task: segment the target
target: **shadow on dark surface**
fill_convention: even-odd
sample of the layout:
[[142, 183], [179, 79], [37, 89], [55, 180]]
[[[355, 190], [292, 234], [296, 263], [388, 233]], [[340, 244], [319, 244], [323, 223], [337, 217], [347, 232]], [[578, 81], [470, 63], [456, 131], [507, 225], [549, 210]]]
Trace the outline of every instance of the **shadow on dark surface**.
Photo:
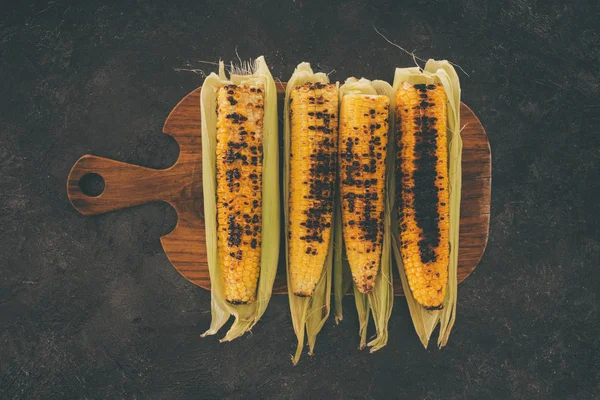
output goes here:
[[[597, 257], [600, 252], [598, 181], [600, 80], [598, 69], [600, 39], [595, 25], [600, 15], [598, 2], [462, 1], [416, 2], [412, 5], [361, 1], [208, 2], [192, 1], [171, 2], [59, 1], [49, 2], [12, 2], [0, 15], [0, 245], [0, 398], [425, 398], [595, 398], [600, 384], [600, 355]], [[285, 82], [299, 61], [308, 61], [337, 81], [352, 75], [391, 80], [395, 66], [412, 66], [412, 58], [379, 37], [372, 27], [423, 58], [447, 58], [461, 65], [471, 77], [462, 76], [463, 99], [476, 113], [488, 131], [493, 153], [493, 193], [491, 227], [487, 251], [475, 272], [459, 287], [458, 320], [447, 348], [424, 350], [415, 336], [405, 302], [397, 297], [390, 324], [390, 343], [375, 355], [357, 351], [358, 327], [352, 298], [345, 300], [345, 316], [340, 327], [329, 321], [318, 338], [316, 353], [293, 368], [289, 359], [295, 345], [286, 296], [276, 296], [254, 333], [229, 344], [219, 344], [217, 338], [199, 339], [210, 320], [210, 294], [185, 281], [169, 264], [158, 239], [174, 227], [176, 215], [166, 204], [153, 204], [95, 217], [82, 217], [69, 205], [64, 187], [70, 167], [85, 152], [154, 168], [167, 168], [177, 159], [177, 147], [161, 130], [165, 117], [183, 96], [201, 84], [203, 76], [182, 69], [213, 70], [213, 66], [199, 61], [235, 60], [264, 54], [274, 75]]]

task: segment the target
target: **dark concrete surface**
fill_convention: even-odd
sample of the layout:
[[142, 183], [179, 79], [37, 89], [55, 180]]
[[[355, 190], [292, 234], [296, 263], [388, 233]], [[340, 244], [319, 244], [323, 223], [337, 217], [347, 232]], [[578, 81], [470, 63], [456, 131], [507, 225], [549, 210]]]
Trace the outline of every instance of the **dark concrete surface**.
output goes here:
[[[0, 1], [0, 399], [211, 399], [215, 398], [454, 399], [591, 399], [600, 397], [599, 227], [600, 101], [599, 2], [516, 1], [424, 1], [396, 6], [394, 2], [218, 1], [65, 1]], [[182, 97], [202, 83], [202, 76], [182, 69], [213, 70], [213, 66], [199, 61], [236, 60], [265, 54], [274, 75], [284, 81], [298, 62], [306, 60], [338, 81], [352, 75], [391, 80], [395, 66], [411, 66], [411, 58], [379, 37], [372, 27], [422, 57], [448, 58], [461, 65], [471, 77], [461, 74], [464, 101], [478, 114], [488, 132], [493, 152], [493, 198], [489, 246], [478, 268], [459, 288], [458, 320], [447, 348], [423, 350], [413, 330], [404, 299], [397, 298], [390, 323], [390, 343], [376, 355], [357, 351], [357, 318], [352, 299], [347, 299], [343, 325], [328, 321], [318, 339], [317, 354], [292, 367], [289, 356], [296, 346], [285, 296], [276, 296], [254, 333], [229, 344], [218, 344], [218, 338], [199, 339], [209, 323], [209, 293], [190, 284], [171, 267], [158, 241], [176, 225], [174, 210], [163, 204], [153, 204], [95, 217], [80, 216], [70, 205], [65, 194], [66, 174], [79, 156], [89, 153], [156, 168], [171, 166], [177, 156], [177, 145], [160, 131], [166, 116]]]

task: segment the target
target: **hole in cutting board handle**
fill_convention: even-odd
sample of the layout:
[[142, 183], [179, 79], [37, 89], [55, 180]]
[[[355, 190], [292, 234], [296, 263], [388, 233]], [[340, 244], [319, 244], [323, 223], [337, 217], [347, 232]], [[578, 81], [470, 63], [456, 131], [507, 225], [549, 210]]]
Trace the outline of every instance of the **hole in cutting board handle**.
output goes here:
[[79, 187], [84, 194], [90, 197], [97, 197], [101, 195], [104, 191], [105, 187], [105, 182], [102, 176], [98, 174], [94, 173], [88, 173], [81, 177], [78, 183]]

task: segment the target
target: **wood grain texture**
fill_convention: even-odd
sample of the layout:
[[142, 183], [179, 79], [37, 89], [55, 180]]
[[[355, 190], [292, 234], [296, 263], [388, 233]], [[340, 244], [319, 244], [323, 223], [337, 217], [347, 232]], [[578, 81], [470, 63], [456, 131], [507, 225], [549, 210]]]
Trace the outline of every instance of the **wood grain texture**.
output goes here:
[[[146, 168], [91, 155], [85, 155], [76, 162], [67, 179], [67, 194], [74, 207], [84, 215], [96, 215], [153, 201], [165, 201], [172, 205], [178, 214], [178, 223], [172, 232], [161, 238], [163, 248], [172, 264], [186, 279], [203, 288], [210, 289], [210, 281], [206, 256], [205, 238], [202, 203], [201, 132], [200, 97], [200, 87], [187, 95], [173, 110], [167, 118], [163, 128], [164, 133], [170, 135], [179, 143], [180, 156], [172, 167], [162, 170]], [[463, 146], [462, 177], [463, 181], [462, 192], [458, 281], [463, 281], [476, 267], [486, 247], [489, 227], [491, 190], [491, 154], [486, 131], [470, 108], [462, 103], [461, 116]], [[90, 173], [100, 174], [106, 183], [102, 194], [96, 197], [89, 197], [82, 192], [79, 186], [80, 179]], [[273, 291], [276, 295], [287, 293], [285, 275], [278, 274]], [[279, 83], [277, 87], [280, 104], [284, 97], [285, 84]], [[400, 281], [396, 280], [394, 287], [395, 295], [403, 295]]]

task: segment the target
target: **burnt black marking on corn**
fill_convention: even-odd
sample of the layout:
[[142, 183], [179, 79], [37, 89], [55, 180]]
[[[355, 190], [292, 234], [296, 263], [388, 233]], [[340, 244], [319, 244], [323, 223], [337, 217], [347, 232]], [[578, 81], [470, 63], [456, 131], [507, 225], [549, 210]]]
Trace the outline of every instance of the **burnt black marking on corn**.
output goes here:
[[[403, 134], [400, 121], [396, 125], [396, 159], [395, 182], [396, 189], [395, 198], [395, 202], [397, 206], [398, 213], [397, 218], [401, 223], [400, 227], [401, 231], [407, 230], [407, 225], [402, 222], [404, 217], [404, 210], [406, 210], [408, 206], [408, 199], [403, 195], [404, 191], [403, 188], [405, 175], [403, 166], [404, 160], [402, 156], [403, 150], [402, 138]], [[400, 243], [404, 249], [408, 247], [402, 243], [401, 235], [399, 235]], [[405, 111], [409, 111], [406, 108]]]
[[247, 121], [249, 119], [245, 116], [237, 113], [238, 112], [234, 112], [230, 114], [225, 115], [227, 119], [231, 119], [233, 124], [240, 124], [243, 122]]
[[225, 158], [226, 163], [230, 164], [234, 162], [235, 158], [235, 154], [234, 149], [230, 148], [229, 147], [226, 153]]
[[395, 202], [398, 208], [398, 218], [401, 219], [401, 215], [400, 214], [404, 208], [404, 199], [402, 195], [402, 188], [404, 175], [404, 171], [402, 167], [403, 162], [402, 153], [403, 147], [401, 144], [401, 139], [398, 137], [402, 135], [401, 129], [397, 129], [396, 134], [397, 139], [396, 150], [395, 181], [396, 192], [395, 195]]
[[415, 155], [414, 164], [415, 169], [413, 173], [414, 188], [413, 192], [414, 200], [414, 215], [417, 226], [422, 230], [423, 234], [418, 243], [422, 263], [436, 262], [435, 250], [440, 244], [440, 236], [438, 204], [439, 200], [438, 189], [435, 184], [437, 175], [436, 169], [438, 160], [437, 153], [437, 138], [436, 119], [427, 117], [427, 111], [424, 111], [414, 119], [415, 131], [415, 146], [414, 151]]
[[364, 236], [364, 240], [369, 241], [373, 243], [377, 243], [380, 235], [381, 226], [380, 221], [377, 217], [372, 215], [375, 210], [373, 209], [375, 208], [372, 203], [372, 199], [367, 199], [365, 196], [364, 203], [364, 208], [363, 215], [363, 219], [358, 221], [358, 225], [361, 229]]
[[237, 168], [233, 168], [225, 171], [226, 181], [229, 191], [232, 192], [237, 188], [239, 188], [239, 182], [236, 181], [240, 179], [241, 174]]
[[346, 142], [345, 151], [342, 155], [342, 156], [345, 160], [349, 162], [352, 160], [353, 156], [353, 148], [354, 142], [352, 138], [348, 138]]
[[353, 193], [348, 193], [344, 195], [344, 199], [346, 200], [348, 206], [348, 210], [350, 213], [354, 213], [355, 211], [355, 201], [356, 195]]
[[[380, 198], [377, 192], [378, 179], [370, 177], [366, 174], [377, 174], [378, 167], [377, 160], [382, 160], [382, 153], [385, 149], [381, 142], [381, 134], [377, 131], [382, 128], [383, 124], [373, 121], [367, 125], [362, 125], [363, 132], [367, 135], [359, 133], [361, 127], [352, 127], [358, 136], [347, 138], [345, 144], [346, 148], [341, 160], [345, 161], [344, 170], [345, 174], [342, 184], [347, 187], [352, 186], [357, 190], [349, 191], [343, 195], [343, 202], [348, 212], [355, 215], [355, 219], [348, 221], [347, 226], [353, 226], [357, 225], [361, 232], [358, 238], [377, 245], [383, 239], [382, 213], [377, 211], [376, 203]], [[360, 146], [361, 139], [367, 141], [368, 152], [355, 152], [355, 146]], [[364, 115], [374, 119], [380, 114], [374, 109], [369, 109]], [[369, 247], [368, 252], [374, 251], [374, 248]], [[360, 212], [360, 215], [354, 214]]]
[[335, 140], [333, 140], [327, 137], [325, 137], [320, 143], [321, 146], [328, 148], [336, 147], [336, 145]]
[[[308, 197], [311, 201], [310, 206], [304, 213], [306, 219], [300, 224], [306, 228], [306, 234], [299, 238], [307, 243], [315, 242], [324, 243], [324, 231], [332, 226], [330, 221], [333, 210], [333, 199], [337, 162], [337, 141], [336, 137], [328, 137], [336, 128], [330, 121], [336, 117], [325, 113], [325, 109], [317, 112], [309, 112], [308, 115], [316, 119], [315, 124], [308, 126], [309, 130], [323, 135], [319, 141], [315, 143], [316, 148], [309, 157], [309, 166], [308, 177], [309, 193]], [[328, 88], [333, 88], [332, 84], [325, 84], [317, 82], [303, 85], [313, 92], [308, 98], [310, 104], [323, 104], [327, 102], [323, 95], [318, 95], [313, 91]], [[316, 248], [308, 246], [304, 253], [312, 255], [318, 254]]]
[[230, 214], [228, 217], [228, 236], [227, 238], [229, 247], [237, 247], [240, 245], [242, 236], [242, 227], [236, 220], [235, 216]]

